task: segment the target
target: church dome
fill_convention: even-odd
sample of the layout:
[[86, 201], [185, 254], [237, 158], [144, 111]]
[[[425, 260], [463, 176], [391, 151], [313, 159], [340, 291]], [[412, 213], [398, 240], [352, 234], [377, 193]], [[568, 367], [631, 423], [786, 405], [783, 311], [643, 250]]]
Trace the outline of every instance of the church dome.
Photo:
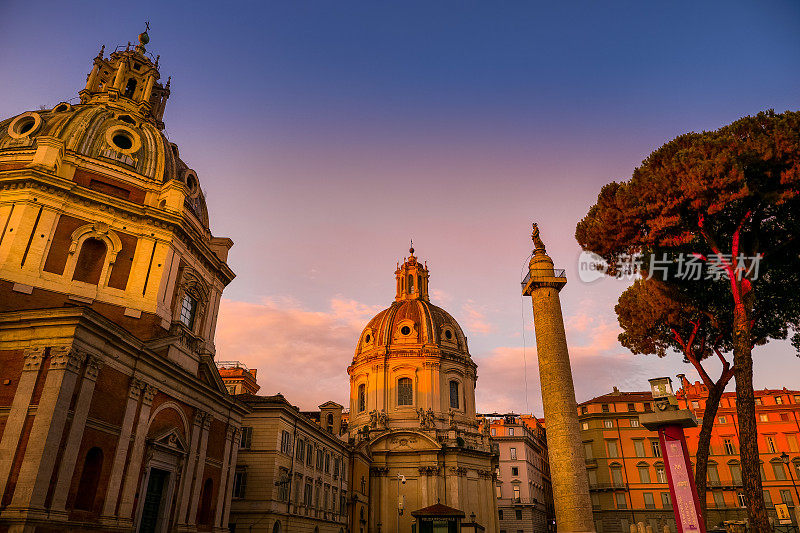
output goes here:
[[430, 302], [428, 294], [428, 268], [417, 261], [411, 248], [411, 254], [395, 272], [397, 280], [397, 295], [390, 307], [380, 312], [371, 319], [360, 335], [358, 345], [355, 351], [354, 362], [374, 354], [381, 354], [391, 351], [413, 349], [422, 350], [423, 355], [428, 350], [436, 351], [469, 357], [467, 340], [458, 322], [446, 311]]
[[[20, 159], [43, 143], [49, 143], [76, 160], [74, 181], [84, 186], [99, 176], [111, 177], [135, 188], [128, 191], [130, 196], [152, 192], [160, 192], [163, 184], [180, 182], [186, 192], [185, 208], [195, 215], [204, 227], [208, 227], [207, 207], [196, 173], [180, 159], [177, 145], [171, 142], [164, 133], [163, 113], [170, 93], [170, 81], [163, 85], [159, 82], [158, 57], [153, 58], [143, 47], [150, 39], [140, 38], [140, 45], [115, 51], [105, 58], [103, 48], [95, 59], [84, 89], [79, 92], [80, 103], [61, 102], [52, 108], [25, 112], [0, 121], [0, 155], [4, 161], [0, 168], [13, 169], [15, 164], [6, 162]], [[116, 183], [105, 186], [104, 192], [118, 192]], [[61, 172], [69, 178], [73, 176], [70, 170]]]

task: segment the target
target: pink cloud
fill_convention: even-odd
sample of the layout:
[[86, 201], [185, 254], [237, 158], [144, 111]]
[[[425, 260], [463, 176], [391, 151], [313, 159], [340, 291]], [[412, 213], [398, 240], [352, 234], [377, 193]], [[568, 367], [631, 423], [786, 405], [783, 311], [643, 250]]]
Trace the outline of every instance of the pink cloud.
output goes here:
[[464, 324], [466, 331], [475, 334], [487, 335], [494, 330], [494, 325], [487, 320], [485, 310], [471, 300], [467, 300], [462, 306], [462, 312], [465, 317]]
[[369, 319], [380, 310], [354, 301], [336, 298], [332, 299], [328, 311], [308, 311], [297, 301], [287, 298], [268, 298], [257, 304], [223, 299], [216, 336], [217, 360], [239, 360], [249, 367], [258, 369], [258, 382], [261, 387], [260, 394], [270, 395], [280, 392], [291, 402], [305, 409], [314, 409], [329, 399], [347, 406], [349, 394], [349, 382], [346, 370], [352, 359], [356, 343], [361, 330]]

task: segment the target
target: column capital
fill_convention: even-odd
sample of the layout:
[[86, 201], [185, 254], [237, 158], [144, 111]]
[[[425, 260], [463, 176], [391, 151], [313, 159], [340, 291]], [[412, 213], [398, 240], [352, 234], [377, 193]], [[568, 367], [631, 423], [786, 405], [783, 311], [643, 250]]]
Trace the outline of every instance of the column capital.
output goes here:
[[45, 347], [39, 346], [27, 348], [24, 352], [24, 362], [23, 371], [38, 371], [41, 365], [44, 355]]
[[211, 417], [210, 413], [199, 408], [197, 408], [194, 415], [194, 424], [201, 427], [201, 429], [207, 429], [210, 425], [210, 421]]
[[86, 365], [85, 378], [90, 380], [96, 381], [100, 370], [104, 364], [102, 358], [99, 356], [89, 354], [86, 359]]
[[86, 357], [86, 352], [78, 350], [72, 346], [56, 346], [51, 348], [50, 353], [50, 370], [57, 370], [62, 369], [71, 371], [77, 373]]
[[154, 397], [159, 391], [155, 386], [149, 384], [145, 384], [143, 391], [143, 402], [146, 404], [152, 404]]

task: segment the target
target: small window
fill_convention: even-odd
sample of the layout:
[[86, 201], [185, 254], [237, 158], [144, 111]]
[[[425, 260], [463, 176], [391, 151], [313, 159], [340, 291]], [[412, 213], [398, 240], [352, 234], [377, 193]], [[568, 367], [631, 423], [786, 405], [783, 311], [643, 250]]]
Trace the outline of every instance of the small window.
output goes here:
[[610, 409], [608, 404], [602, 404], [602, 406], [601, 408], [604, 413], [610, 412]]
[[510, 459], [512, 460], [516, 460], [517, 458], [517, 451], [515, 447], [511, 447], [510, 450]]
[[508, 426], [507, 431], [508, 436], [513, 436], [515, 435], [515, 431], [513, 427], [509, 427]]
[[445, 330], [445, 337], [447, 340], [451, 340], [453, 336], [452, 332], [449, 330]]
[[245, 492], [247, 477], [247, 473], [245, 469], [236, 468], [238, 469], [235, 472], [234, 477], [232, 495], [233, 498], [240, 499], [245, 497]]
[[459, 394], [459, 382], [452, 379], [449, 383], [450, 393], [450, 407], [454, 409], [460, 409]]
[[511, 467], [511, 475], [514, 476], [518, 476], [519, 474], [519, 468], [517, 467]]
[[723, 443], [726, 455], [735, 455], [737, 454], [736, 447], [733, 442], [731, 438], [725, 438], [724, 440], [723, 438]]
[[776, 396], [775, 399], [775, 403], [778, 405], [782, 405], [783, 403], [783, 398], [780, 396]]
[[635, 404], [633, 403], [627, 403], [628, 411], [635, 411]]
[[241, 429], [241, 434], [240, 449], [250, 449], [252, 442], [252, 427], [243, 426]]
[[137, 83], [136, 79], [132, 78], [128, 80], [128, 81], [124, 90], [123, 95], [128, 98], [132, 98], [136, 89]]
[[630, 419], [630, 426], [635, 428], [640, 427], [640, 424], [638, 419]]
[[409, 335], [411, 332], [411, 330], [409, 326], [402, 326], [400, 330], [401, 334], [405, 335]]
[[369, 334], [368, 333], [365, 337], [365, 343], [370, 343], [371, 339], [371, 335]]
[[581, 424], [582, 430], [587, 430], [589, 429], [589, 425], [588, 422], [582, 422], [582, 426]]
[[106, 243], [99, 239], [89, 238], [84, 241], [73, 272], [73, 280], [76, 280], [94, 285], [98, 285], [105, 262], [107, 251]]
[[727, 423], [727, 419], [726, 416], [720, 416], [718, 420], [719, 422], [719, 424], [725, 424]]
[[401, 406], [409, 406], [413, 405], [413, 386], [411, 378], [402, 378], [398, 380], [397, 399], [397, 404]]
[[650, 441], [652, 453], [653, 458], [654, 457], [661, 457], [661, 453], [660, 442], [657, 440], [652, 440]]
[[334, 428], [334, 419], [333, 414], [329, 413], [326, 418], [328, 431], [332, 433]]
[[185, 294], [181, 305], [180, 318], [180, 322], [189, 328], [193, 328], [197, 305], [197, 300], [188, 294]]
[[365, 388], [366, 390], [365, 384], [361, 384], [358, 386], [357, 401], [357, 406], [358, 412], [363, 412], [366, 408], [366, 395]]
[[604, 420], [604, 427], [607, 428], [613, 428], [613, 420]]
[[769, 420], [768, 414], [760, 414], [759, 416], [759, 420], [762, 422], [768, 422]]
[[520, 509], [516, 510], [515, 511], [515, 519], [518, 520], [522, 520], [522, 510], [518, 510]]

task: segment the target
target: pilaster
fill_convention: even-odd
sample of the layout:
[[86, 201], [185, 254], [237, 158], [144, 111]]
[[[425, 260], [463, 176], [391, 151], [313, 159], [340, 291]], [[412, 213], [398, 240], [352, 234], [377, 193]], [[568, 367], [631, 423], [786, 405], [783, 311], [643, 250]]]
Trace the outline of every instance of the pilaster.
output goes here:
[[[239, 436], [239, 429], [229, 425], [227, 429], [223, 468], [221, 475], [221, 489], [218, 493], [218, 500], [214, 523], [216, 528], [219, 533], [223, 533], [229, 531], [227, 527], [230, 509], [230, 504], [238, 454]], [[289, 485], [290, 497], [293, 486]]]
[[33, 391], [45, 352], [45, 347], [33, 347], [25, 350], [23, 368], [15, 393], [0, 443], [0, 490], [0, 494], [4, 493], [12, 467], [32, 396]]
[[200, 436], [203, 424], [203, 421], [208, 414], [198, 409], [195, 413], [191, 435], [189, 455], [186, 462], [185, 471], [182, 477], [178, 501], [178, 512], [176, 522], [180, 525], [186, 523], [197, 462]]
[[66, 518], [66, 503], [69, 490], [78, 458], [77, 456], [83, 437], [86, 422], [94, 391], [97, 378], [101, 367], [103, 363], [100, 357], [91, 354], [87, 359], [84, 374], [75, 406], [72, 421], [59, 468], [53, 500], [51, 506], [51, 513], [63, 513], [63, 518]]
[[136, 492], [140, 480], [142, 468], [142, 460], [144, 453], [147, 433], [152, 402], [157, 390], [154, 386], [146, 384], [143, 389], [141, 406], [128, 466], [120, 502], [118, 515], [120, 519], [132, 519], [133, 506]]
[[135, 417], [142, 391], [146, 383], [136, 378], [132, 378], [128, 393], [128, 398], [123, 418], [120, 434], [115, 452], [100, 521], [107, 522], [116, 520], [116, 509], [120, 494], [120, 489], [130, 442]]
[[205, 466], [209, 431], [211, 423], [211, 414], [204, 413], [200, 435], [200, 445], [192, 488], [192, 492], [189, 504], [189, 513], [187, 523], [191, 525], [196, 523], [196, 519], [199, 501], [199, 497], [202, 485]]
[[50, 363], [20, 471], [11, 503], [10, 508], [43, 508], [53, 471], [78, 373], [86, 355], [71, 346], [57, 346], [50, 349]]

